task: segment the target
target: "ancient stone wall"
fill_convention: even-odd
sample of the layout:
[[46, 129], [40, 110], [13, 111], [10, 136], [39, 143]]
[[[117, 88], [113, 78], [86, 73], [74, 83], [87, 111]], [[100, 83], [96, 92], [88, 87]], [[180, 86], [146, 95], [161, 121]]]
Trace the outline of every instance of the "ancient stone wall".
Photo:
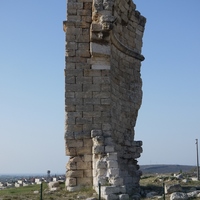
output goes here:
[[141, 61], [145, 59], [141, 54], [143, 32], [146, 20], [136, 9], [134, 3], [130, 0], [68, 0], [67, 7], [67, 21], [64, 22], [64, 30], [66, 33], [66, 55], [65, 78], [65, 103], [66, 119], [65, 127], [66, 155], [70, 156], [69, 161], [67, 164], [66, 185], [67, 189], [71, 191], [87, 186], [93, 186], [98, 192], [98, 183], [100, 182], [102, 186], [102, 196], [107, 199], [126, 199], [130, 195], [136, 195], [139, 191], [139, 182], [140, 176], [139, 165], [137, 165], [137, 159], [142, 151], [142, 141], [134, 141], [134, 129], [142, 98], [142, 83], [140, 75], [140, 71]]

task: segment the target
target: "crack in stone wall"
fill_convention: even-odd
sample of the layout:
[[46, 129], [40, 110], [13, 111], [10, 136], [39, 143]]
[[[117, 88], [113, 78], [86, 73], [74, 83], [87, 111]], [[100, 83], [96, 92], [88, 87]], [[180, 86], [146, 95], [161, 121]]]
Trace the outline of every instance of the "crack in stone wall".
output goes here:
[[130, 195], [135, 195], [139, 193], [139, 182], [141, 174], [137, 160], [142, 152], [142, 141], [134, 141], [134, 129], [138, 113], [142, 99], [142, 82], [140, 74], [141, 61], [145, 60], [141, 54], [142, 40], [146, 19], [137, 11], [134, 3], [130, 0], [68, 0], [67, 7], [67, 21], [64, 21], [63, 28], [66, 33], [66, 46], [65, 87], [65, 114], [66, 112], [65, 128], [66, 155], [70, 157], [67, 164], [66, 181], [66, 188], [70, 191], [78, 190], [82, 187], [88, 187], [93, 186], [96, 191], [98, 191], [98, 183], [102, 183], [102, 196], [106, 199], [128, 199]]

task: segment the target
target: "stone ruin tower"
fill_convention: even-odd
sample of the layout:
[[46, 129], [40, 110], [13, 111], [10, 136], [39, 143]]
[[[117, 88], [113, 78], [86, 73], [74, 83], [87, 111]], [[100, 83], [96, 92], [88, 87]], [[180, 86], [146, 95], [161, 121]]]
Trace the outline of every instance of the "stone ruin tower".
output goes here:
[[139, 190], [139, 182], [141, 174], [136, 158], [139, 158], [142, 151], [142, 141], [134, 141], [134, 129], [142, 98], [142, 82], [140, 73], [141, 61], [145, 60], [141, 54], [142, 40], [146, 19], [137, 11], [134, 3], [130, 0], [68, 0], [67, 7], [67, 19], [63, 24], [64, 31], [66, 32], [66, 52], [65, 83], [65, 111], [66, 115], [65, 126], [65, 132], [66, 154], [70, 158], [67, 164], [66, 181], [66, 188], [70, 191], [78, 190], [82, 187], [91, 186], [98, 192], [98, 183], [101, 183], [101, 195], [106, 199], [128, 199], [129, 196], [138, 194]]

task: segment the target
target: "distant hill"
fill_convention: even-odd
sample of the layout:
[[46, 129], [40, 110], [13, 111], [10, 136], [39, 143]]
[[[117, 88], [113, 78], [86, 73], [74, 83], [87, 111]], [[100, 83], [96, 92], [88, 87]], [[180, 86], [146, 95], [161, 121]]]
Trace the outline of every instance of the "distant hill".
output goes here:
[[165, 164], [161, 165], [162, 164], [158, 165], [140, 165], [140, 168], [144, 175], [145, 174], [152, 174], [159, 173], [157, 174], [166, 173], [177, 173], [181, 171], [184, 172], [189, 172], [195, 169], [197, 167], [195, 166], [179, 165], [163, 165]]

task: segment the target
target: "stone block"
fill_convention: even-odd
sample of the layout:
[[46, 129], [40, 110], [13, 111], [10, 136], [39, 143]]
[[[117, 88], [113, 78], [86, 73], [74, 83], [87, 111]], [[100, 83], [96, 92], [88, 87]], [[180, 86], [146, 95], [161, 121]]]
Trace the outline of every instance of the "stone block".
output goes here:
[[81, 186], [77, 186], [79, 185], [71, 187], [68, 186], [66, 187], [67, 191], [72, 192], [79, 191], [81, 188]]
[[91, 162], [92, 160], [92, 155], [84, 155], [83, 157], [83, 161], [86, 162]]
[[92, 148], [90, 147], [77, 147], [76, 150], [77, 155], [91, 154], [92, 150]]
[[65, 87], [66, 92], [81, 92], [82, 90], [82, 84], [66, 84], [66, 89]]
[[[66, 69], [66, 71], [65, 76], [68, 77], [69, 75], [69, 77], [73, 76], [78, 77], [83, 77], [83, 69]], [[74, 64], [74, 66], [76, 62], [72, 62], [71, 64], [70, 62], [70, 65]], [[80, 84], [75, 84], [75, 86], [78, 85]], [[78, 91], [76, 90], [75, 90], [76, 92]], [[73, 86], [72, 84], [71, 87]], [[71, 59], [72, 61], [72, 58]], [[81, 84], [80, 85], [81, 87]]]
[[143, 145], [142, 141], [133, 141], [132, 144], [132, 146], [141, 147]]
[[108, 168], [118, 168], [118, 162], [114, 160], [109, 160], [108, 162], [107, 160]]
[[[84, 102], [84, 105], [91, 105], [91, 104], [95, 105], [96, 104], [100, 104], [101, 100], [98, 98], [85, 98], [83, 102]], [[97, 117], [101, 116], [101, 114], [96, 116], [99, 116]]]
[[66, 127], [65, 127], [68, 132], [82, 132], [83, 128], [83, 125], [66, 125]]
[[82, 116], [82, 112], [67, 112], [66, 115], [66, 117], [71, 117], [69, 118], [74, 117], [81, 117]]
[[115, 160], [116, 161], [118, 159], [117, 154], [116, 152], [112, 153], [107, 153], [107, 159], [110, 160]]
[[75, 139], [74, 134], [72, 131], [67, 131], [69, 130], [65, 131], [65, 137], [67, 140], [71, 139]]
[[110, 97], [110, 93], [108, 92], [93, 92], [93, 98], [109, 98]]
[[104, 146], [96, 146], [92, 147], [92, 153], [97, 154], [101, 154], [105, 152], [105, 150]]
[[92, 130], [91, 132], [91, 136], [92, 138], [98, 136], [102, 136], [103, 132], [102, 134], [102, 130]]
[[110, 105], [111, 103], [111, 99], [109, 98], [105, 99], [101, 99], [101, 104], [106, 105]]
[[69, 69], [73, 69], [74, 71], [75, 67], [75, 63], [67, 63], [66, 65], [65, 74], [66, 77], [67, 72]]
[[83, 139], [83, 140], [84, 145], [83, 143], [84, 147], [92, 147], [93, 144], [92, 139]]
[[66, 177], [69, 178], [67, 177], [72, 178], [83, 178], [83, 170], [69, 170], [68, 172], [67, 170]]
[[96, 165], [96, 169], [106, 169], [107, 167], [107, 162], [105, 161], [100, 161], [102, 160], [98, 161], [97, 161]]
[[108, 169], [108, 171], [109, 175], [114, 176], [119, 176], [119, 168], [112, 168]]
[[91, 69], [98, 70], [110, 70], [111, 66], [106, 64], [93, 64], [91, 67]]
[[[92, 3], [94, 1], [92, 0], [78, 0], [81, 2], [87, 3]], [[92, 4], [88, 4], [90, 5]], [[84, 5], [84, 4], [83, 3], [83, 5]], [[91, 6], [90, 7], [91, 9]]]
[[[76, 77], [76, 83], [79, 84], [92, 84], [92, 77]], [[76, 97], [78, 97], [82, 95], [84, 98], [92, 98], [92, 92], [84, 92], [86, 93], [82, 92], [82, 94], [76, 93]]]
[[65, 93], [65, 98], [74, 98], [75, 96], [75, 92], [67, 92], [69, 93]]
[[65, 111], [68, 112], [72, 112], [76, 111], [76, 106], [74, 105], [66, 105], [65, 107]]
[[92, 139], [94, 147], [95, 146], [103, 146], [104, 144], [104, 137], [102, 136], [97, 136]]
[[103, 131], [105, 137], [109, 137], [112, 136], [112, 131], [110, 130], [106, 131]]
[[66, 125], [75, 125], [75, 117], [66, 117], [65, 121]]
[[84, 84], [83, 86], [83, 90], [84, 92], [93, 91], [100, 91], [101, 89], [100, 85], [98, 84]]
[[76, 111], [90, 112], [93, 111], [93, 105], [76, 105]]
[[83, 129], [91, 132], [91, 130], [95, 130], [93, 129], [97, 130], [101, 129], [101, 124], [99, 123], [95, 123], [91, 124], [85, 124], [83, 125]]
[[91, 56], [90, 51], [89, 50], [85, 50], [79, 49], [80, 50], [76, 50], [76, 54], [75, 54], [78, 58], [78, 56], [86, 58], [90, 58]]
[[77, 9], [78, 10], [83, 9], [83, 3], [82, 2], [78, 3], [80, 2], [68, 2], [67, 5], [67, 9], [69, 10], [73, 9]]
[[109, 117], [94, 117], [93, 120], [94, 123], [109, 123], [111, 120], [111, 118]]
[[[65, 21], [65, 26], [67, 22], [67, 26], [65, 30], [66, 32], [66, 36], [70, 35], [74, 35], [72, 34], [76, 35], [76, 33], [78, 33], [79, 32], [80, 34], [81, 28], [77, 27], [75, 27], [75, 23], [73, 22], [71, 22], [67, 21], [66, 23]], [[68, 41], [68, 38], [65, 39]]]
[[67, 162], [82, 162], [83, 160], [83, 156], [77, 156], [75, 157], [71, 157], [69, 161]]
[[92, 117], [89, 117], [85, 118], [87, 117], [83, 118], [78, 118], [80, 117], [76, 118], [76, 124], [92, 124], [93, 120], [92, 121]]
[[88, 77], [93, 76], [91, 77], [96, 76], [98, 77], [101, 76], [101, 70], [94, 70], [88, 69], [84, 69], [84, 77], [90, 76]]
[[136, 150], [137, 153], [142, 153], [143, 151], [142, 147], [137, 147]]
[[87, 170], [85, 169], [92, 169], [92, 163], [90, 162], [85, 162], [81, 161], [83, 162], [77, 162], [76, 164], [77, 170], [83, 169]]
[[[112, 130], [111, 124], [107, 124], [106, 123], [102, 124], [102, 130], [104, 131], [108, 131]], [[110, 112], [109, 110], [108, 112]]]
[[[68, 77], [65, 79], [65, 83], [70, 84], [75, 84], [75, 77], [74, 76], [72, 77]], [[69, 92], [70, 93], [66, 93], [65, 97], [74, 97], [74, 93], [69, 94], [71, 93]], [[72, 96], [72, 94], [73, 94], [73, 95]]]
[[113, 186], [102, 186], [101, 189], [102, 194], [105, 195], [115, 194], [119, 193], [120, 190], [119, 187]]
[[123, 186], [119, 186], [120, 193], [121, 193], [125, 194], [126, 192], [126, 186], [124, 184]]
[[109, 153], [114, 152], [114, 146], [107, 146], [109, 145], [105, 146], [105, 153]]
[[92, 178], [88, 177], [87, 178], [83, 177], [85, 178], [77, 178], [77, 185], [84, 186], [92, 186]]
[[[108, 146], [113, 146], [114, 145], [114, 141], [113, 141], [112, 137], [105, 137], [104, 141], [105, 139], [105, 145]], [[109, 153], [108, 151], [107, 153]]]
[[91, 112], [83, 112], [83, 117], [100, 117], [101, 116], [101, 112], [95, 111]]
[[111, 112], [109, 111], [104, 111], [106, 112], [102, 111], [101, 114], [102, 117], [111, 117]]
[[68, 178], [70, 177], [66, 178], [66, 185], [70, 187], [76, 186], [77, 184], [76, 178]]
[[110, 53], [110, 46], [108, 45], [100, 44], [92, 42], [90, 42], [90, 49], [93, 56], [109, 55], [110, 55], [111, 51]]
[[83, 140], [66, 140], [66, 145], [69, 147], [83, 147]]
[[129, 195], [127, 194], [120, 194], [119, 196], [119, 200], [129, 200]]
[[69, 170], [76, 170], [77, 168], [77, 163], [76, 162], [68, 161], [66, 168]]
[[110, 194], [108, 195], [103, 195], [103, 197], [107, 200], [119, 200], [119, 198], [117, 194]]
[[127, 176], [129, 177], [124, 177], [124, 182], [127, 186], [127, 184], [132, 184], [133, 182], [133, 177]]
[[74, 22], [81, 21], [81, 16], [73, 15], [68, 15], [68, 21]]
[[75, 9], [70, 9], [69, 11], [68, 9], [68, 14], [71, 15], [76, 15], [77, 14], [77, 10]]
[[68, 148], [66, 145], [66, 155], [71, 156], [76, 156], [77, 155], [76, 148]]
[[111, 91], [111, 87], [110, 84], [101, 84], [101, 91]]
[[77, 43], [75, 42], [67, 42], [66, 45], [66, 49], [72, 49], [76, 50], [77, 48]]
[[[90, 38], [89, 35], [82, 35], [81, 37], [77, 37], [76, 40], [78, 42], [89, 42]], [[85, 22], [81, 22], [79, 25], [80, 27], [85, 28], [89, 28], [90, 24], [90, 23]], [[86, 61], [82, 62], [85, 63], [86, 63]], [[81, 60], [80, 61], [81, 63]]]
[[92, 98], [92, 92], [75, 92], [74, 95], [75, 98], [84, 98], [82, 99], [87, 98]]
[[[90, 137], [90, 133], [91, 132], [87, 131], [83, 130], [85, 131], [75, 132], [74, 131], [74, 135], [75, 139], [79, 140], [80, 139], [89, 139]], [[84, 145], [83, 144], [83, 146], [84, 146]]]
[[89, 170], [84, 170], [83, 173], [84, 177], [89, 178], [91, 178], [93, 176], [92, 171], [93, 170], [91, 170], [87, 169]]
[[[103, 76], [105, 77], [102, 76], [100, 77], [93, 77], [93, 83], [96, 84], [110, 84], [111, 80], [110, 81], [110, 77]], [[107, 97], [111, 96], [110, 95], [110, 93], [106, 93], [109, 95]]]
[[106, 176], [107, 172], [107, 169], [103, 168], [94, 170], [96, 172], [96, 176]]
[[111, 178], [109, 181], [112, 185], [117, 186], [122, 186], [123, 184], [123, 178], [117, 177], [113, 177], [115, 178]]

